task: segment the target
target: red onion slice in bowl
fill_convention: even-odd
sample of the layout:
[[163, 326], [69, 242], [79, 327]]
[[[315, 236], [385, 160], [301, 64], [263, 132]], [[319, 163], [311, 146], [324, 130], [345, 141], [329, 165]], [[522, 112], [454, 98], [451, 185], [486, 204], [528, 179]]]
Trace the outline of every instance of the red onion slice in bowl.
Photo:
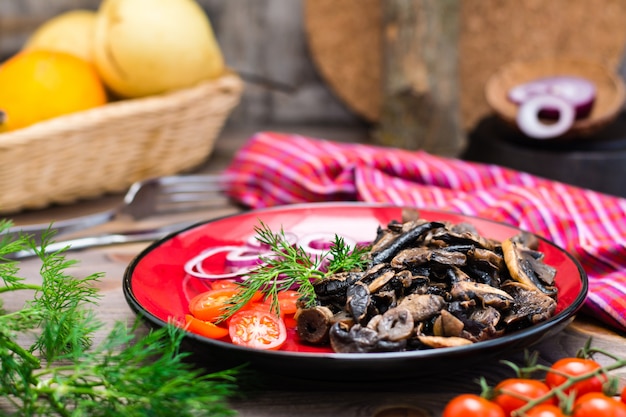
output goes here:
[[[514, 103], [520, 105], [537, 96], [549, 95], [558, 97], [572, 105], [575, 110], [575, 118], [577, 119], [585, 117], [589, 115], [592, 109], [596, 96], [596, 87], [592, 82], [583, 77], [569, 76], [555, 76], [541, 78], [525, 83], [516, 86], [508, 91], [508, 99]], [[560, 108], [547, 107], [542, 110], [541, 117], [555, 119], [560, 118]]]
[[[517, 114], [517, 125], [523, 133], [530, 137], [540, 139], [547, 139], [560, 136], [568, 131], [574, 123], [575, 117], [575, 109], [570, 103], [561, 98], [550, 95], [537, 95], [525, 101], [520, 107]], [[541, 112], [547, 108], [556, 109], [559, 115], [557, 120], [552, 123], [545, 123], [541, 118]]]

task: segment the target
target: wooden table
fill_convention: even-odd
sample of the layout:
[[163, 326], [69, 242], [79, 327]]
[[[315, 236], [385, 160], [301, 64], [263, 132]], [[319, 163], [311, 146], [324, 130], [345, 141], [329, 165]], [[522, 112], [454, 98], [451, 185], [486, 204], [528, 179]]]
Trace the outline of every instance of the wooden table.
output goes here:
[[[273, 375], [262, 375], [261, 388], [247, 393], [244, 398], [233, 400], [232, 404], [242, 417], [293, 417], [344, 416], [359, 417], [438, 416], [448, 400], [458, 393], [480, 391], [476, 380], [483, 375], [491, 385], [512, 374], [510, 368], [494, 360], [455, 372], [427, 377], [380, 383], [337, 383], [301, 380]], [[70, 271], [78, 277], [102, 271], [105, 275], [98, 285], [102, 295], [97, 312], [106, 325], [95, 337], [96, 343], [103, 338], [116, 321], [132, 323], [136, 318], [126, 303], [122, 291], [122, 277], [128, 262], [148, 244], [144, 243], [112, 246], [69, 253], [68, 257], [80, 263]], [[592, 336], [594, 345], [626, 357], [626, 338], [586, 317], [580, 316], [557, 336], [536, 346], [542, 362], [548, 364], [564, 356], [572, 356]], [[19, 224], [37, 221], [50, 221], [88, 212], [120, 203], [122, 195], [113, 195], [90, 201], [13, 216], [14, 221]], [[255, 129], [227, 129], [219, 138], [215, 151], [207, 163], [198, 168], [197, 172], [220, 172], [228, 163], [234, 153]], [[121, 221], [86, 231], [91, 232], [160, 224], [191, 219], [198, 221], [240, 212], [241, 208], [233, 204], [207, 211], [151, 218], [138, 222]], [[294, 127], [281, 130], [338, 140], [351, 141], [367, 141], [367, 132], [353, 129]], [[38, 264], [36, 260], [24, 260], [22, 266], [24, 274], [34, 281], [38, 279]], [[7, 309], [19, 308], [29, 294], [19, 294], [4, 302]], [[503, 354], [506, 359], [521, 361], [522, 353]], [[617, 370], [616, 374], [622, 383], [626, 383], [626, 370]]]

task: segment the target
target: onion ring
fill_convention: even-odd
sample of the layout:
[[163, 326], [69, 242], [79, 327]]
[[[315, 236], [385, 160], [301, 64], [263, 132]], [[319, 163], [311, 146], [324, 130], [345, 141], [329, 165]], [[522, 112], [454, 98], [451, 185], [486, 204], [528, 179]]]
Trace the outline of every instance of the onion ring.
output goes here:
[[[537, 95], [525, 101], [519, 108], [516, 119], [518, 127], [528, 136], [539, 139], [545, 139], [557, 137], [567, 132], [573, 124], [575, 119], [575, 109], [570, 103], [558, 97], [550, 95]], [[559, 115], [557, 122], [547, 124], [540, 120], [540, 112], [548, 108], [558, 109]]]
[[211, 257], [219, 253], [240, 250], [240, 247], [232, 246], [221, 246], [204, 251], [194, 257], [185, 263], [184, 267], [184, 271], [188, 274], [197, 278], [208, 279], [222, 279], [239, 277], [248, 273], [255, 268], [246, 267], [230, 272], [218, 274], [207, 273], [202, 266], [202, 262]]
[[[329, 255], [329, 250], [338, 235], [331, 233], [314, 233], [301, 237], [297, 244], [306, 252], [312, 255], [319, 256]], [[346, 245], [354, 247], [357, 243], [355, 241], [349, 238], [341, 237]]]

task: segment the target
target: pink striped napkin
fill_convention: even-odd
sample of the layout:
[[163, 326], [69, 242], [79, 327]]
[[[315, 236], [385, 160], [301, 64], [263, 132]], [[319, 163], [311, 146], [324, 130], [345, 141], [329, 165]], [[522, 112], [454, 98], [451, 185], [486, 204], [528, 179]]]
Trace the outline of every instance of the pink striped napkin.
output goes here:
[[347, 144], [290, 134], [261, 132], [254, 135], [237, 154], [227, 170], [233, 181], [229, 192], [231, 197], [252, 208], [257, 208], [294, 203], [347, 200], [351, 201], [382, 202], [426, 208], [444, 209], [509, 223], [547, 238], [576, 256], [589, 276], [589, 295], [582, 310], [619, 330], [626, 330], [626, 199], [619, 198], [541, 178], [525, 173], [500, 167], [435, 156], [422, 151], [408, 151], [361, 144]]

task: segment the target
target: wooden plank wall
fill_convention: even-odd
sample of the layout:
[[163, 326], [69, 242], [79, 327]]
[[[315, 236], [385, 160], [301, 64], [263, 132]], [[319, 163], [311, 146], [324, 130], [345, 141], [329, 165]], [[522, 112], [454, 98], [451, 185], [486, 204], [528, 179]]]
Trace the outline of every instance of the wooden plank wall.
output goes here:
[[[229, 66], [241, 73], [247, 81], [246, 90], [241, 103], [230, 119], [231, 123], [243, 123], [251, 125], [282, 124], [327, 124], [350, 125], [363, 122], [342, 104], [320, 78], [310, 58], [307, 48], [302, 15], [303, 11], [303, 0], [198, 0], [209, 16]], [[36, 27], [47, 19], [66, 10], [81, 8], [96, 10], [101, 0], [0, 0], [0, 58], [4, 59], [17, 51]]]

